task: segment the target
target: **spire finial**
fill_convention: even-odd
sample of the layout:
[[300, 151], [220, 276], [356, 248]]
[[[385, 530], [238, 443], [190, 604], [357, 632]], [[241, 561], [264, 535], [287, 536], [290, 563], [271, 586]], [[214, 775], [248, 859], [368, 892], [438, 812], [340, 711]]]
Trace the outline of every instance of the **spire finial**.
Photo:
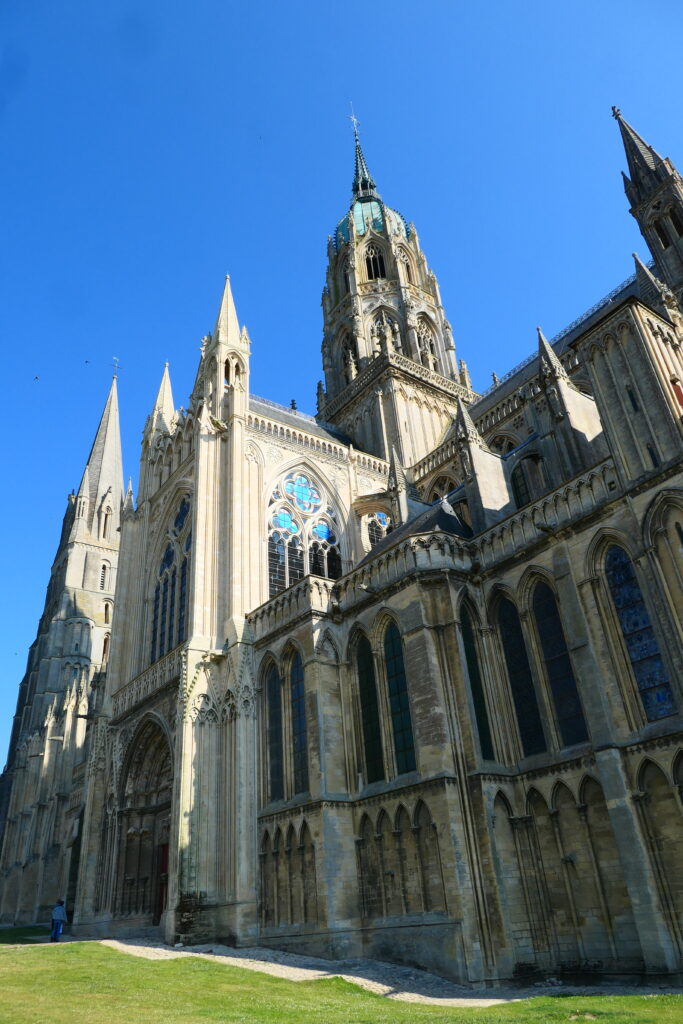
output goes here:
[[621, 117], [621, 111], [617, 106], [613, 105], [611, 108], [613, 118], [618, 121]]
[[113, 376], [115, 379], [118, 377], [118, 373], [120, 365], [120, 361], [118, 357], [114, 356], [112, 359], [112, 363], [114, 370]]
[[355, 171], [352, 189], [354, 196], [376, 194], [376, 186], [368, 167], [360, 144], [358, 129], [359, 122], [353, 110], [353, 105], [351, 104], [351, 115], [347, 115], [352, 123], [355, 143]]

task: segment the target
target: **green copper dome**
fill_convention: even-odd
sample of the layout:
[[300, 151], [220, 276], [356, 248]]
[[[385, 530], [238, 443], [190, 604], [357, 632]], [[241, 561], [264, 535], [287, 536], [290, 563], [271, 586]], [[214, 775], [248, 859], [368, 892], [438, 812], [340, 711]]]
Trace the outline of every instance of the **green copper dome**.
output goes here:
[[408, 229], [402, 214], [388, 207], [380, 200], [377, 195], [355, 199], [348, 213], [338, 223], [335, 234], [335, 243], [337, 247], [349, 241], [349, 228], [350, 218], [353, 217], [356, 233], [363, 236], [370, 228], [378, 232], [386, 229], [389, 234], [402, 236], [408, 238]]

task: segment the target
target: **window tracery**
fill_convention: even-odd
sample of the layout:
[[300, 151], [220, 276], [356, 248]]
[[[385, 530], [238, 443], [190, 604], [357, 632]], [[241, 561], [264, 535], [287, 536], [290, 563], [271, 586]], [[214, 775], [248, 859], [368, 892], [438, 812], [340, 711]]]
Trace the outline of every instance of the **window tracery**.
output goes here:
[[587, 741], [588, 733], [570, 656], [568, 651], [557, 600], [549, 585], [542, 582], [537, 584], [534, 590], [532, 606], [548, 681], [553, 701], [559, 731], [563, 745], [568, 746]]
[[186, 639], [189, 562], [192, 544], [192, 533], [189, 527], [190, 502], [184, 497], [179, 506], [168, 534], [166, 547], [160, 563], [155, 584], [152, 608], [150, 662], [153, 663]]
[[617, 545], [611, 545], [607, 552], [605, 560], [605, 574], [642, 704], [648, 721], [654, 721], [675, 713], [676, 708], [667, 672], [643, 597], [633, 564], [625, 550]]
[[366, 518], [368, 537], [371, 549], [380, 541], [393, 529], [390, 516], [386, 512], [379, 511], [368, 514]]
[[439, 371], [435, 337], [432, 327], [424, 317], [421, 317], [418, 322], [417, 328], [418, 348], [420, 361], [431, 370]]
[[382, 251], [375, 243], [370, 243], [365, 250], [365, 259], [367, 276], [368, 280], [386, 278], [384, 256]]
[[443, 475], [437, 478], [430, 488], [430, 496], [428, 499], [429, 502], [434, 502], [448, 495], [457, 485], [454, 480], [450, 477]]
[[412, 284], [412, 272], [410, 259], [406, 251], [401, 247], [399, 247], [396, 252], [396, 256], [403, 268], [403, 270], [407, 283]]
[[331, 505], [326, 504], [322, 490], [314, 480], [299, 470], [287, 474], [271, 494], [268, 518], [268, 562], [269, 596], [272, 597], [310, 574], [336, 580], [343, 573], [338, 538], [337, 516]]
[[520, 620], [516, 607], [508, 598], [502, 598], [498, 608], [498, 626], [517, 719], [523, 754], [527, 756], [545, 751], [546, 745], [539, 708]]

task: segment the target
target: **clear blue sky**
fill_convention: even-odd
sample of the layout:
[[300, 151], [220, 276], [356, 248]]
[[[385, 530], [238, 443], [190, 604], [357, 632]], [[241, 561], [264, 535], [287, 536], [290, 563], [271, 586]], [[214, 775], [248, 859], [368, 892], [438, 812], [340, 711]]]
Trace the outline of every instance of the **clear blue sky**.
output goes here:
[[629, 214], [619, 175], [625, 161], [609, 107], [615, 103], [653, 145], [683, 168], [683, 130], [681, 126], [683, 7], [675, 0], [433, 2], [257, 3], [91, 0], [2, 0], [0, 7], [0, 316], [5, 392], [3, 527], [6, 550], [0, 636], [0, 765], [4, 757], [17, 688], [42, 607], [68, 491], [77, 487], [110, 381], [112, 356], [118, 356], [125, 471], [136, 479], [139, 438], [166, 360], [170, 362], [176, 405], [188, 403], [202, 334], [212, 329], [225, 273], [231, 273], [239, 316], [253, 338], [252, 391], [312, 412], [320, 369], [321, 311], [327, 236], [347, 208], [352, 177], [352, 137], [347, 115], [353, 99], [368, 161], [384, 199], [415, 223], [454, 329], [458, 355], [469, 363], [475, 388], [482, 389], [534, 349], [536, 323], [551, 336], [632, 272], [631, 251], [646, 249]]

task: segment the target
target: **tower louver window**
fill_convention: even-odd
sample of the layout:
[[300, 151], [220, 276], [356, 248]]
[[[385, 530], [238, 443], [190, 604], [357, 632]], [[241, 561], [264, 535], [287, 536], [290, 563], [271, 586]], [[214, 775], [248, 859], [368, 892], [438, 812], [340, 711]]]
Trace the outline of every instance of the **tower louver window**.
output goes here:
[[386, 277], [385, 268], [384, 257], [381, 249], [372, 242], [366, 249], [365, 253], [366, 271], [368, 280], [382, 279]]

